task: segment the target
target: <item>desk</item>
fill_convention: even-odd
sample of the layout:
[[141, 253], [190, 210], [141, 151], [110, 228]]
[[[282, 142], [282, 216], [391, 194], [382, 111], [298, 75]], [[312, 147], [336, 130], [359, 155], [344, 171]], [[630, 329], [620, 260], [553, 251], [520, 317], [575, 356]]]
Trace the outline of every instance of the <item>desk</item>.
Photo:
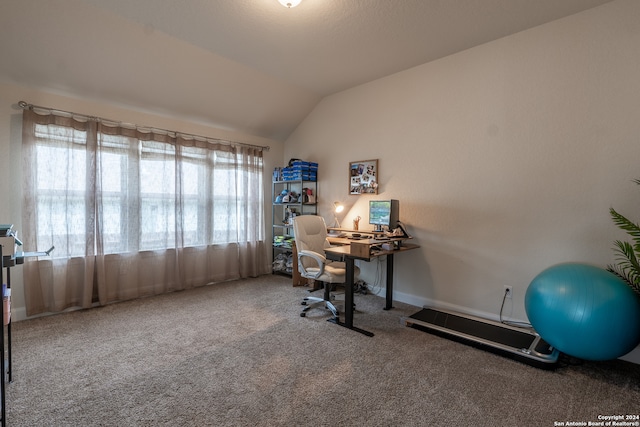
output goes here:
[[386, 300], [384, 309], [388, 310], [392, 308], [393, 292], [393, 274], [394, 254], [414, 249], [419, 248], [419, 245], [407, 243], [405, 239], [381, 240], [369, 239], [355, 240], [355, 242], [367, 244], [371, 246], [393, 241], [401, 245], [394, 250], [383, 250], [375, 249], [368, 251], [366, 255], [360, 255], [352, 254], [350, 244], [354, 240], [342, 238], [329, 238], [330, 243], [343, 244], [343, 246], [338, 246], [325, 249], [325, 252], [336, 255], [343, 256], [345, 260], [346, 268], [345, 297], [345, 308], [344, 306], [345, 318], [344, 323], [337, 319], [330, 319], [335, 323], [369, 336], [375, 335], [368, 331], [353, 326], [354, 280], [354, 263], [356, 259], [363, 260], [368, 262], [372, 259], [386, 255], [387, 256], [386, 275]]

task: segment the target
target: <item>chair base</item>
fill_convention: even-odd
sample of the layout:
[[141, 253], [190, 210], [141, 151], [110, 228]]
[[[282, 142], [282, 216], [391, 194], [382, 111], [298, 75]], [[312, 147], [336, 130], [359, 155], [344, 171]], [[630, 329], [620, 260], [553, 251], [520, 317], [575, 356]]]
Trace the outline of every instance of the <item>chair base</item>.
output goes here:
[[305, 297], [301, 303], [304, 307], [300, 314], [301, 318], [306, 316], [306, 312], [312, 308], [322, 305], [324, 305], [324, 308], [329, 310], [333, 314], [334, 318], [339, 319], [339, 312], [337, 308], [331, 301], [331, 290], [332, 284], [328, 283], [323, 283], [323, 288], [318, 287], [309, 291], [312, 292], [318, 290], [323, 289], [324, 293], [323, 298], [313, 296]]
[[325, 308], [332, 312], [332, 313], [335, 318], [339, 318], [339, 312], [336, 306], [330, 301], [323, 299], [325, 298], [311, 297], [307, 297], [303, 299], [301, 305], [305, 306], [300, 314], [301, 317], [305, 317], [307, 311], [320, 305], [324, 304], [324, 308]]

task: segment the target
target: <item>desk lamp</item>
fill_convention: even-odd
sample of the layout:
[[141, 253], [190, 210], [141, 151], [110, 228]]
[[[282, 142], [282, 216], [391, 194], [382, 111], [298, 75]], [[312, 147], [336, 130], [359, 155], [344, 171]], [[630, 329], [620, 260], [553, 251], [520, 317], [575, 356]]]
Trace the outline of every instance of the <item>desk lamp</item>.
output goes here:
[[334, 201], [334, 210], [335, 228], [341, 228], [340, 223], [338, 219], [337, 214], [343, 211], [344, 210], [344, 206], [340, 203], [336, 201], [335, 203]]

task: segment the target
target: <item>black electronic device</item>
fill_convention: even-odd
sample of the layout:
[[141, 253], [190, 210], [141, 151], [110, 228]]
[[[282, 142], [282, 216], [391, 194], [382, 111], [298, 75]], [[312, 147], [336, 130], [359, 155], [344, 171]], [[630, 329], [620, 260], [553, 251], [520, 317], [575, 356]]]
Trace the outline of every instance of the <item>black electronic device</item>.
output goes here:
[[405, 324], [413, 328], [445, 337], [503, 355], [539, 368], [548, 369], [553, 369], [558, 366], [560, 353], [537, 334], [534, 330], [518, 328], [497, 322], [451, 311], [426, 307], [419, 312], [405, 319]]
[[399, 201], [394, 199], [390, 200], [369, 200], [369, 224], [374, 225], [374, 231], [380, 232], [383, 231], [383, 227], [387, 227], [387, 229], [392, 229], [396, 228], [399, 221]]

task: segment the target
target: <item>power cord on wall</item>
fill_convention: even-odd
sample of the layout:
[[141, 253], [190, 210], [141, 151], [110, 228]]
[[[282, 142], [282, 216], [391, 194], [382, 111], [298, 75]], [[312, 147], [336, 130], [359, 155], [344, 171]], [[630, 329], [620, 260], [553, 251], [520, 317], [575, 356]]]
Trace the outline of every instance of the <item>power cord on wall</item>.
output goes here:
[[510, 326], [526, 329], [533, 329], [532, 325], [531, 324], [526, 322], [522, 322], [508, 321], [503, 319], [503, 312], [508, 293], [509, 294], [510, 290], [509, 289], [505, 289], [499, 314], [501, 323]]
[[375, 281], [370, 289], [370, 292], [375, 295], [379, 295], [382, 290], [382, 276], [383, 272], [381, 266], [383, 260], [386, 260], [386, 255], [384, 256], [375, 258], [377, 262], [376, 264]]

